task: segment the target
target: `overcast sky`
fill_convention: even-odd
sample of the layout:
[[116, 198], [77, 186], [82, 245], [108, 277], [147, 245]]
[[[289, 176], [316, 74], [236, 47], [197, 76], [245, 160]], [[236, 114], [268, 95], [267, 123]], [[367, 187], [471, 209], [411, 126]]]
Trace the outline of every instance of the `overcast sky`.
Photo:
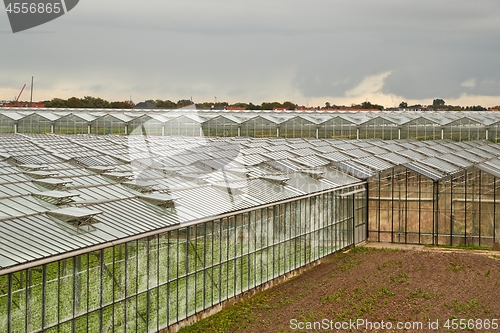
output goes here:
[[[174, 101], [192, 98], [194, 102], [214, 101], [241, 102], [287, 101], [312, 106], [326, 104], [349, 105], [367, 100], [387, 107], [396, 106], [401, 102], [431, 104], [433, 99], [442, 98], [449, 104], [494, 106], [500, 104], [500, 0], [419, 0], [264, 0], [142, 0], [81, 0], [74, 9], [58, 19], [24, 32], [12, 34], [5, 9], [0, 14], [0, 100], [13, 100], [25, 82], [29, 88], [31, 76], [35, 77], [34, 100], [90, 96], [101, 97], [108, 100], [124, 100], [169, 99]], [[29, 91], [22, 96], [29, 100]]]

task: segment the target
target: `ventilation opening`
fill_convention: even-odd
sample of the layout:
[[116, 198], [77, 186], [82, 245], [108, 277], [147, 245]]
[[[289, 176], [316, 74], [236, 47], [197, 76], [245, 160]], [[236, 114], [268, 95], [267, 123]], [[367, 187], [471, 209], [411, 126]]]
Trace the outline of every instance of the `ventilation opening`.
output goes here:
[[116, 168], [113, 166], [89, 166], [91, 167], [86, 167], [90, 170], [96, 173], [100, 174], [113, 171]]
[[128, 172], [104, 172], [106, 173], [102, 173], [102, 175], [112, 179], [116, 181], [121, 182], [129, 181], [135, 177], [134, 173]]
[[47, 212], [47, 214], [77, 227], [88, 226], [92, 224], [98, 222], [93, 218], [97, 215], [103, 212], [84, 208], [72, 207], [67, 207], [69, 208], [64, 208]]
[[142, 180], [133, 180], [135, 181], [124, 182], [123, 185], [125, 185], [139, 192], [144, 193], [149, 193], [154, 191], [154, 187], [159, 185], [160, 184], [154, 181]]
[[38, 170], [42, 170], [47, 168], [48, 167], [44, 165], [32, 164], [19, 164], [17, 166], [23, 169], [33, 171]]
[[316, 170], [308, 169], [304, 169], [300, 171], [306, 174], [311, 177], [315, 179], [322, 179], [324, 175], [324, 172]]
[[275, 175], [264, 175], [266, 176], [261, 176], [260, 179], [261, 179], [272, 182], [277, 184], [284, 185], [291, 179], [283, 176]]
[[32, 196], [36, 197], [43, 200], [47, 202], [58, 206], [61, 205], [68, 204], [75, 201], [72, 198], [80, 195], [67, 192], [52, 190], [54, 191], [50, 191], [38, 193], [33, 193]]
[[147, 202], [159, 207], [164, 208], [174, 208], [175, 206], [174, 201], [174, 197], [168, 194], [160, 193], [152, 193], [150, 194], [145, 194], [137, 196], [139, 198]]
[[32, 171], [25, 171], [24, 174], [29, 176], [33, 178], [40, 179], [48, 178], [50, 177], [57, 176], [58, 174], [57, 172], [40, 170], [36, 170]]
[[51, 190], [55, 190], [64, 189], [66, 185], [73, 183], [71, 182], [73, 181], [54, 178], [46, 178], [42, 179], [37, 179], [32, 181], [35, 183]]

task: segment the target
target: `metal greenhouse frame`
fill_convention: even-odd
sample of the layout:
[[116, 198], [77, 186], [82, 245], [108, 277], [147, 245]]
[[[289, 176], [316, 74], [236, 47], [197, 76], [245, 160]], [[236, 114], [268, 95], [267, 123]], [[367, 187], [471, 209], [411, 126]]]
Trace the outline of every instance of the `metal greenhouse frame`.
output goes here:
[[[349, 139], [287, 138], [278, 136], [301, 134], [302, 119], [312, 125], [312, 118], [296, 118], [290, 114], [219, 118], [193, 115], [164, 116], [159, 113], [137, 116], [123, 114], [116, 116], [100, 111], [93, 120], [82, 114], [45, 114], [52, 131], [64, 131], [64, 125], [83, 132], [85, 119], [97, 131], [127, 133], [118, 135], [14, 133], [0, 133], [0, 332], [152, 332], [177, 325], [238, 296], [279, 279], [328, 255], [368, 240], [417, 244], [494, 246], [499, 236], [500, 145], [487, 140], [462, 141], [446, 140], [383, 140], [395, 134], [395, 124], [422, 119], [398, 114], [386, 116], [389, 129], [374, 129], [377, 139], [361, 140]], [[203, 136], [203, 130], [220, 131], [218, 121], [258, 135], [275, 135], [261, 138]], [[375, 125], [381, 118], [375, 115], [358, 115], [352, 120]], [[26, 118], [16, 113], [8, 119], [25, 119], [24, 130], [35, 116]], [[318, 137], [326, 117], [322, 115], [315, 124]], [[454, 117], [448, 114], [440, 126]], [[156, 135], [138, 135], [150, 130]]]

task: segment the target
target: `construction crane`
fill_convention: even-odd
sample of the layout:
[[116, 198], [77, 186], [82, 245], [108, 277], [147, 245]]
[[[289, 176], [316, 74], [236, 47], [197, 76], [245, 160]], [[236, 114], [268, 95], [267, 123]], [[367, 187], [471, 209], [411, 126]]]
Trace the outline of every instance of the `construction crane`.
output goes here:
[[25, 83], [21, 90], [19, 94], [15, 100], [15, 102], [19, 102], [18, 101], [26, 86], [26, 85]]

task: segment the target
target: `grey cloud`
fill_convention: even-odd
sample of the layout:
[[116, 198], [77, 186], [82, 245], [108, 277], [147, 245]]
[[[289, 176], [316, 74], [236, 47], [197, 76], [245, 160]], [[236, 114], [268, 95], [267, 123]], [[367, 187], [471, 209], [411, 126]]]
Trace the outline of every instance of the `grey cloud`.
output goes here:
[[[499, 70], [500, 24], [496, 15], [500, 12], [500, 2], [493, 0], [473, 2], [463, 0], [421, 1], [379, 0], [320, 0], [312, 1], [256, 0], [252, 1], [150, 0], [141, 1], [121, 0], [86, 0], [81, 2], [69, 13], [39, 29], [54, 30], [54, 34], [10, 36], [3, 42], [0, 70], [0, 87], [16, 87], [22, 78], [37, 77], [38, 87], [47, 89], [64, 86], [67, 82], [107, 98], [107, 94], [135, 95], [150, 98], [187, 98], [196, 94], [211, 99], [214, 94], [228, 96], [233, 99], [257, 102], [276, 93], [287, 94], [291, 85], [305, 97], [342, 96], [368, 76], [390, 71], [381, 92], [399, 95], [409, 99], [428, 99], [439, 95], [445, 98], [456, 97], [463, 93], [498, 95]], [[462, 86], [463, 82], [475, 78], [475, 87]], [[0, 28], [5, 23], [0, 15]]]

